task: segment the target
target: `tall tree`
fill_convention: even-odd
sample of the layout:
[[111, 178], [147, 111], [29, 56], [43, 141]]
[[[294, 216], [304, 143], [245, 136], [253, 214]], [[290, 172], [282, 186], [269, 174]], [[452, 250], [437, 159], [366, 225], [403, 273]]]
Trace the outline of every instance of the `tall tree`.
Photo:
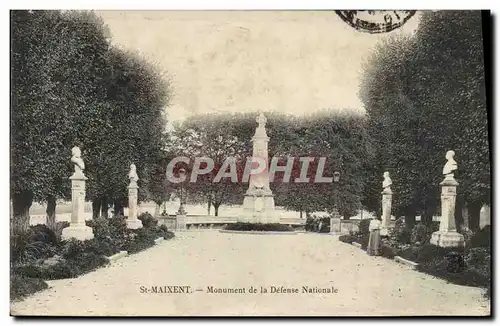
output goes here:
[[86, 131], [81, 126], [90, 125], [99, 129], [98, 120], [85, 117], [102, 108], [101, 100], [104, 95], [103, 83], [106, 73], [106, 52], [108, 48], [107, 32], [101, 20], [91, 13], [85, 12], [33, 11], [11, 11], [12, 42], [11, 47], [12, 94], [11, 123], [11, 197], [13, 202], [14, 220], [18, 228], [25, 229], [29, 226], [29, 209], [33, 200], [47, 203], [48, 222], [50, 226], [54, 225], [56, 198], [69, 197], [69, 182], [70, 168], [69, 159], [72, 147], [79, 144], [78, 140], [79, 134]]
[[417, 33], [410, 39], [393, 39], [378, 48], [365, 71], [362, 93], [365, 106], [370, 116], [370, 132], [377, 145], [379, 161], [384, 162], [384, 169], [394, 170], [395, 198], [406, 215], [413, 216], [420, 213], [427, 224], [439, 207], [439, 183], [442, 179], [441, 173], [446, 151], [451, 149], [455, 151], [459, 169], [456, 177], [460, 185], [458, 189], [458, 202], [466, 204], [471, 212], [471, 225], [474, 229], [478, 224], [480, 206], [490, 201], [490, 168], [482, 38], [480, 13], [471, 11], [440, 11], [423, 13]]

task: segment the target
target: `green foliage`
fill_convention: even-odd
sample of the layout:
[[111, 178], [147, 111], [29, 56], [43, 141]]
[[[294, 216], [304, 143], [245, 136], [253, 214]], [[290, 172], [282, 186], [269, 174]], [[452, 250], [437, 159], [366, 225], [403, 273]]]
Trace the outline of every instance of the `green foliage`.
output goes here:
[[148, 228], [152, 228], [156, 227], [158, 223], [158, 219], [157, 219], [147, 212], [146, 212], [139, 215], [138, 218], [142, 223], [143, 227]]
[[247, 223], [239, 222], [237, 223], [229, 224], [224, 228], [225, 230], [240, 231], [267, 231], [286, 232], [290, 232], [295, 231], [290, 226], [276, 223], [270, 223], [266, 224], [258, 223]]
[[48, 284], [44, 281], [40, 279], [34, 278], [30, 278], [22, 275], [10, 273], [10, 300], [17, 300], [32, 294], [43, 290], [48, 288]]
[[487, 225], [477, 232], [472, 236], [469, 243], [465, 243], [468, 248], [478, 248], [476, 247], [485, 248], [491, 248], [491, 226]]
[[380, 252], [381, 256], [386, 258], [393, 259], [397, 254], [397, 250], [396, 250], [391, 246], [386, 242], [388, 241], [382, 241], [380, 245]]
[[423, 224], [422, 223], [418, 223], [412, 228], [411, 235], [410, 243], [413, 245], [422, 245], [428, 243], [431, 237], [431, 234], [430, 229]]
[[360, 234], [364, 235], [369, 234], [369, 225], [371, 221], [371, 219], [364, 219], [360, 221], [359, 226], [359, 234]]
[[411, 238], [412, 234], [411, 232], [406, 226], [404, 217], [400, 217], [402, 218], [398, 218], [395, 222], [395, 226], [391, 232], [390, 234], [390, 238], [394, 241], [400, 244], [410, 244], [411, 242]]
[[344, 243], [352, 244], [352, 242], [357, 242], [357, 239], [359, 239], [355, 236], [350, 234], [347, 234], [339, 236], [339, 241], [346, 242]]
[[110, 46], [109, 33], [102, 20], [93, 12], [81, 11], [11, 11], [11, 25], [12, 33], [11, 54], [12, 74], [11, 165], [16, 166], [11, 175], [11, 186], [15, 220], [25, 229], [29, 227], [28, 210], [33, 200], [41, 202], [70, 196], [70, 184], [68, 177], [72, 171], [69, 161], [72, 146], [80, 146], [86, 164], [87, 186], [87, 198], [94, 201], [106, 197], [116, 202], [121, 201], [126, 197], [127, 175], [130, 163], [135, 163], [141, 179], [140, 199], [157, 197], [157, 193], [164, 193], [166, 189], [153, 183], [160, 177], [157, 166], [161, 164], [165, 139], [165, 122], [164, 109], [169, 105], [170, 87], [160, 70], [135, 53], [123, 51]]
[[[406, 216], [412, 216], [424, 213], [431, 217], [437, 210], [439, 203], [439, 183], [443, 177], [441, 173], [446, 151], [453, 149], [460, 167], [455, 176], [460, 184], [459, 198], [470, 204], [490, 202], [490, 169], [482, 39], [481, 32], [481, 13], [472, 11], [440, 11], [423, 13], [416, 34], [412, 37], [393, 37], [377, 46], [372, 57], [365, 66], [360, 94], [369, 116], [368, 130], [376, 151], [376, 163], [373, 167], [376, 176], [381, 176], [384, 171], [389, 171], [394, 182], [392, 190], [399, 195], [394, 197], [393, 210]], [[377, 209], [375, 204], [380, 195], [373, 190], [379, 180], [372, 180], [366, 188], [365, 201], [371, 204], [373, 210]]]
[[310, 232], [327, 233], [331, 232], [330, 231], [330, 217], [320, 217], [310, 216], [306, 218], [305, 230]]
[[11, 262], [15, 264], [35, 261], [36, 259], [43, 258], [47, 258], [53, 255], [57, 250], [56, 245], [53, 241], [55, 237], [54, 233], [46, 227], [37, 225], [37, 226], [32, 227], [25, 232], [15, 233], [11, 234], [10, 239], [10, 246], [11, 250], [10, 255]]

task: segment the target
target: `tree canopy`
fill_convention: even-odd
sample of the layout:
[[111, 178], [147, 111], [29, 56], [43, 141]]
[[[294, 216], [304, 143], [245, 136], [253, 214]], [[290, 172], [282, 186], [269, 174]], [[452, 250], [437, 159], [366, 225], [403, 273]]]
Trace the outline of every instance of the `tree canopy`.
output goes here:
[[[457, 214], [461, 214], [461, 205], [466, 203], [471, 211], [471, 217], [478, 215], [481, 205], [490, 201], [490, 169], [487, 114], [485, 89], [481, 13], [471, 11], [441, 11], [437, 12], [424, 12], [415, 35], [411, 37], [395, 37], [379, 45], [365, 68], [360, 94], [369, 115], [369, 132], [375, 146], [377, 155], [375, 170], [377, 176], [388, 170], [392, 177], [396, 213], [411, 217], [421, 213], [427, 223], [440, 206], [439, 198], [442, 167], [446, 161], [444, 157], [447, 150], [454, 150], [459, 167], [455, 177], [459, 183], [457, 203]], [[373, 196], [379, 197], [379, 193], [366, 193], [365, 198], [371, 209], [376, 209]]]
[[170, 87], [156, 67], [137, 55], [114, 48], [109, 43], [109, 32], [101, 19], [91, 11], [11, 11], [11, 70], [12, 74], [11, 139], [11, 196], [13, 203], [15, 223], [25, 229], [29, 224], [29, 208], [33, 200], [48, 203], [47, 212], [53, 223], [56, 199], [70, 197], [71, 148], [79, 145], [87, 168], [85, 172], [89, 178], [87, 195], [90, 200], [105, 196], [118, 200], [125, 195], [129, 164], [136, 163], [142, 181], [147, 185], [154, 170], [153, 166], [159, 162], [164, 144], [163, 134], [165, 126], [164, 108], [168, 106]]

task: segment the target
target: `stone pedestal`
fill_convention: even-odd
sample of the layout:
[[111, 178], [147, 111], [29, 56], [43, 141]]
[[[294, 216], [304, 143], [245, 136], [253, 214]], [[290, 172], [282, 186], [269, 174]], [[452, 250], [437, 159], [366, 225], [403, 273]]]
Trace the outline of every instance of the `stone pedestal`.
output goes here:
[[242, 214], [238, 217], [238, 222], [257, 223], [279, 223], [280, 219], [278, 214], [275, 214], [275, 209], [274, 196], [271, 192], [267, 193], [263, 191], [256, 190], [254, 191], [250, 191], [245, 195], [243, 205], [243, 210]]
[[439, 230], [433, 233], [431, 237], [430, 243], [442, 247], [459, 247], [464, 246], [464, 236], [457, 232], [455, 222], [455, 212], [456, 190], [458, 183], [450, 173], [440, 184], [442, 186], [441, 201], [441, 213]]
[[127, 223], [127, 228], [132, 229], [137, 229], [142, 228], [142, 221], [140, 221], [137, 217], [137, 212], [138, 190], [138, 185], [132, 181], [128, 187], [128, 215], [126, 223]]
[[391, 218], [392, 200], [392, 192], [390, 188], [389, 188], [382, 190], [382, 218], [380, 230], [380, 235], [383, 236], [387, 236], [389, 232], [390, 222]]
[[67, 240], [73, 238], [82, 241], [92, 239], [94, 236], [93, 231], [91, 227], [86, 226], [84, 213], [85, 195], [85, 184], [87, 179], [82, 172], [78, 173], [75, 172], [69, 179], [72, 181], [72, 209], [70, 225], [62, 230], [62, 240]]
[[337, 209], [334, 209], [334, 210], [331, 217], [330, 218], [330, 233], [335, 234], [340, 234], [342, 233], [341, 226], [341, 220], [340, 215]]
[[186, 215], [184, 214], [180, 214], [176, 215], [176, 230], [186, 230], [186, 221], [185, 223]]

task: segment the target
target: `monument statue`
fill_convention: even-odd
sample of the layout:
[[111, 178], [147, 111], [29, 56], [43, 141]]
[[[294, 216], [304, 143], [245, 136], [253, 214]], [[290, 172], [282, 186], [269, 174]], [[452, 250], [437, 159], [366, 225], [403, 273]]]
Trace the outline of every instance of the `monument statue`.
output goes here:
[[135, 164], [131, 164], [130, 167], [130, 171], [128, 176], [130, 180], [130, 184], [132, 185], [132, 184], [136, 185], [139, 178], [136, 171], [136, 167]]
[[457, 163], [454, 159], [455, 152], [451, 150], [446, 153], [445, 157], [447, 160], [446, 164], [444, 166], [443, 170], [443, 174], [444, 176], [453, 178], [454, 174], [454, 171], [457, 170]]
[[258, 173], [250, 173], [249, 180], [249, 186], [244, 198], [243, 205], [243, 211], [237, 220], [241, 222], [260, 223], [279, 223], [279, 214], [275, 214], [274, 196], [270, 188], [269, 182], [268, 159], [268, 146], [269, 138], [266, 133], [265, 125], [268, 119], [261, 112], [256, 118], [257, 126], [255, 133], [252, 139], [253, 145], [252, 158], [252, 162], [256, 161], [259, 157], [261, 164], [266, 164], [266, 168], [262, 171]]
[[130, 170], [128, 176], [130, 183], [128, 187], [128, 199], [129, 197], [128, 206], [128, 210], [127, 227], [130, 229], [138, 229], [142, 227], [142, 221], [137, 218], [138, 212], [137, 202], [138, 196], [138, 187], [137, 182], [139, 178], [137, 174], [135, 164], [130, 164]]
[[75, 175], [82, 175], [85, 168], [85, 165], [83, 160], [81, 157], [81, 152], [80, 148], [75, 146], [75, 147], [72, 148], [72, 153], [71, 162], [75, 164], [74, 165]]
[[258, 124], [258, 128], [265, 128], [265, 125], [267, 121], [267, 119], [264, 115], [263, 113], [260, 113], [258, 117], [257, 116], [256, 121]]
[[72, 210], [71, 214], [70, 225], [62, 230], [61, 237], [64, 240], [68, 240], [72, 238], [83, 241], [92, 239], [94, 237], [93, 230], [91, 227], [86, 226], [85, 221], [85, 214], [84, 210], [86, 193], [86, 183], [87, 177], [84, 176], [83, 171], [85, 168], [84, 162], [81, 156], [81, 152], [80, 148], [76, 146], [72, 148], [72, 154], [71, 161], [74, 165], [74, 174], [69, 178], [71, 181], [71, 192]]
[[380, 236], [387, 236], [390, 225], [391, 216], [392, 202], [392, 191], [391, 189], [392, 181], [390, 177], [389, 172], [385, 171], [383, 175], [383, 180], [382, 185], [383, 189], [382, 194], [382, 214], [380, 232]]
[[454, 158], [455, 152], [451, 150], [446, 152], [445, 156], [447, 160], [442, 172], [445, 178], [440, 184], [441, 188], [441, 212], [439, 230], [432, 233], [430, 241], [431, 244], [441, 247], [463, 247], [465, 244], [464, 236], [457, 232], [457, 229], [455, 221], [456, 196], [458, 183], [454, 178], [454, 171], [457, 170], [457, 164]]
[[390, 186], [392, 185], [392, 181], [390, 177], [389, 172], [384, 172], [383, 177], [384, 179], [382, 185], [384, 191], [391, 191]]

